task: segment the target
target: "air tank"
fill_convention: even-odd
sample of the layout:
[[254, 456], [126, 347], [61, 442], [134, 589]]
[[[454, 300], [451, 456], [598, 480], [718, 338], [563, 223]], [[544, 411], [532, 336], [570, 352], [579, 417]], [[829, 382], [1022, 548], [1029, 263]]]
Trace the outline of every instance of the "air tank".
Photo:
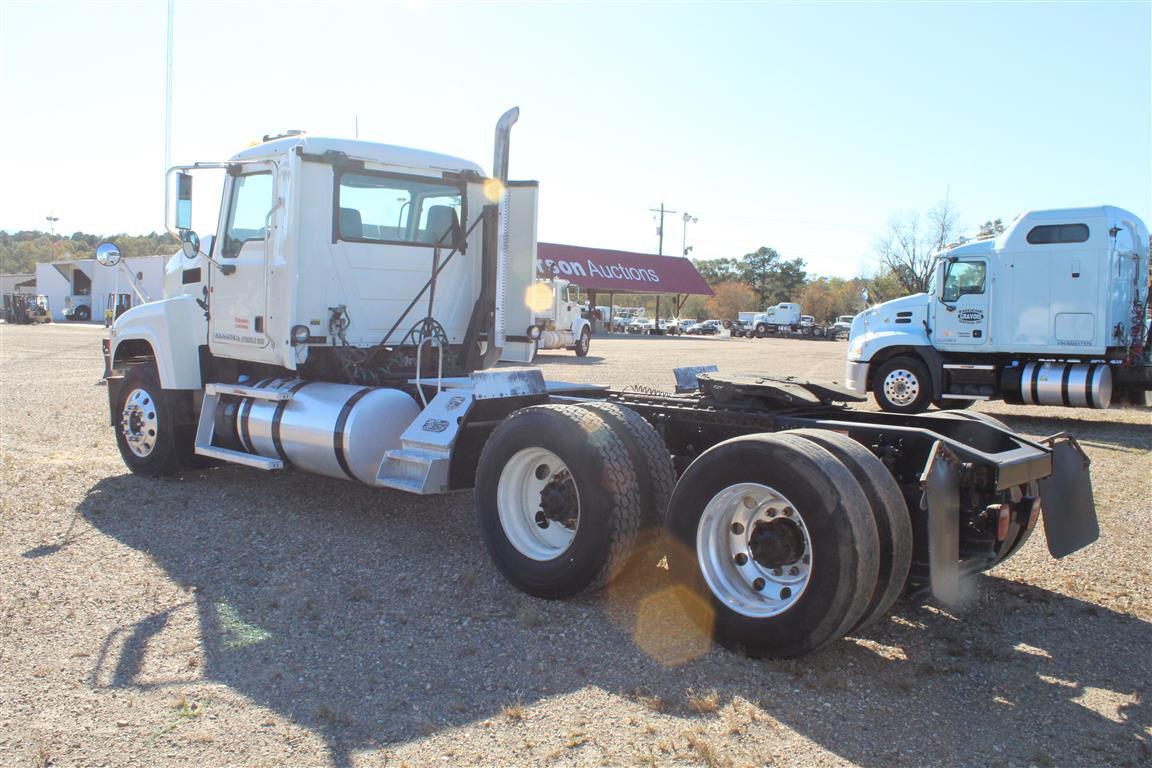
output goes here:
[[292, 393], [292, 399], [279, 401], [250, 398], [223, 398], [217, 412], [217, 434], [246, 452], [283, 460], [287, 464], [309, 472], [341, 479], [350, 479], [373, 485], [386, 451], [400, 447], [400, 435], [421, 412], [413, 397], [399, 390], [276, 378], [263, 380], [254, 387]]
[[1041, 363], [1028, 363], [1023, 366], [1019, 383], [1021, 400], [1024, 404], [1095, 408], [1104, 409], [1110, 406], [1112, 394], [1112, 371], [1107, 363], [1065, 363], [1045, 362]]

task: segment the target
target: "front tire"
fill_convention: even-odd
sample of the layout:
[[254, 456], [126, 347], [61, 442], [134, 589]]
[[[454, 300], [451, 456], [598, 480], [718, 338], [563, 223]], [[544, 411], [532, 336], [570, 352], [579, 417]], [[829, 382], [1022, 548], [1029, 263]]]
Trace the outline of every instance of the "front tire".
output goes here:
[[767, 328], [766, 324], [762, 323], [758, 323], [755, 327], [755, 334], [756, 338], [764, 338], [767, 333]]
[[575, 354], [579, 357], [586, 357], [590, 351], [591, 331], [586, 325], [581, 331], [579, 338], [574, 348]]
[[117, 398], [115, 411], [119, 416], [116, 432], [117, 444], [124, 462], [133, 473], [151, 477], [170, 476], [192, 465], [194, 457], [194, 429], [178, 423], [178, 394], [162, 388], [154, 363], [148, 363], [131, 368], [123, 380]]
[[484, 543], [497, 569], [518, 589], [541, 598], [561, 598], [602, 587], [623, 568], [633, 548], [640, 524], [642, 506], [637, 479], [626, 445], [600, 414], [570, 405], [541, 405], [520, 409], [502, 422], [491, 434], [480, 456], [475, 483], [475, 504]]
[[825, 449], [794, 434], [756, 434], [725, 441], [704, 452], [684, 473], [669, 505], [667, 528], [672, 539], [667, 558], [671, 575], [680, 585], [686, 612], [721, 644], [754, 657], [790, 658], [812, 652], [850, 631], [864, 615], [877, 583], [879, 538], [867, 497], [849, 470]]
[[881, 365], [874, 376], [872, 389], [875, 400], [882, 410], [895, 413], [914, 414], [923, 412], [933, 400], [932, 385], [926, 366], [915, 357], [907, 356], [896, 356]]
[[74, 311], [73, 316], [73, 320], [82, 322], [90, 320], [91, 316], [90, 307], [83, 305], [78, 307]]

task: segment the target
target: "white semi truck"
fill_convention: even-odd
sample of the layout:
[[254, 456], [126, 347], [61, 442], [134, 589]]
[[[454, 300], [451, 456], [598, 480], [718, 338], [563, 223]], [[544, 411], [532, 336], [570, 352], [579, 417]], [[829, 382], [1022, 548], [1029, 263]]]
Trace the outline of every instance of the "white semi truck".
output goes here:
[[[174, 167], [176, 204], [166, 206], [188, 258], [169, 263], [165, 299], [132, 308], [114, 321], [107, 344], [110, 419], [121, 455], [133, 473], [169, 476], [204, 461], [229, 462], [265, 472], [293, 469], [422, 495], [473, 487], [479, 531], [497, 570], [519, 589], [542, 598], [561, 598], [600, 587], [618, 574], [646, 525], [666, 527], [668, 567], [691, 614], [720, 642], [753, 655], [798, 656], [878, 620], [905, 591], [955, 598], [961, 575], [988, 569], [1020, 549], [1042, 518], [1052, 554], [1059, 557], [1093, 542], [1097, 535], [1088, 466], [1071, 438], [1034, 443], [987, 419], [958, 414], [899, 416], [848, 410], [849, 392], [806, 382], [724, 374], [701, 367], [677, 370], [677, 392], [545, 380], [539, 368], [494, 366], [507, 349], [527, 355], [537, 340], [538, 314], [525, 297], [535, 284], [537, 184], [507, 180], [511, 110], [498, 123], [493, 176], [467, 160], [381, 144], [297, 135], [273, 137], [222, 162]], [[201, 241], [191, 229], [192, 174], [210, 170], [226, 174], [216, 234]], [[116, 246], [102, 243], [96, 255], [105, 266], [119, 262]]]
[[583, 315], [583, 307], [574, 294], [576, 289], [567, 281], [556, 277], [546, 280], [537, 280], [525, 298], [535, 315], [534, 325], [527, 334], [534, 339], [534, 345], [528, 349], [519, 348], [505, 350], [500, 359], [506, 362], [533, 362], [537, 350], [566, 349], [572, 351], [579, 357], [586, 357], [590, 349], [592, 333], [591, 323]]
[[1145, 405], [1147, 390], [1152, 389], [1152, 368], [1148, 359], [1149, 235], [1145, 224], [1132, 213], [1114, 206], [1034, 211], [1023, 215], [998, 237], [958, 245], [939, 253], [928, 292], [882, 303], [859, 314], [852, 323], [845, 377], [846, 388], [865, 396], [870, 390], [883, 410], [900, 413], [919, 413], [933, 403], [942, 408], [964, 408], [980, 400], [1001, 399], [1021, 404], [1105, 408], [1114, 403]]

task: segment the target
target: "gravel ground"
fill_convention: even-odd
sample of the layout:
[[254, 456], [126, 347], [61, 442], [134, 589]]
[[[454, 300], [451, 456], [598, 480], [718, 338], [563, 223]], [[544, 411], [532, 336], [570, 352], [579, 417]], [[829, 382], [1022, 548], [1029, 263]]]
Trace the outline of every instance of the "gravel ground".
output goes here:
[[[1102, 533], [1098, 543], [1059, 562], [1049, 559], [1039, 532], [1018, 557], [975, 581], [976, 603], [962, 613], [906, 604], [865, 633], [795, 662], [753, 662], [713, 646], [688, 625], [653, 558], [644, 558], [603, 594], [565, 602], [541, 602], [518, 593], [499, 577], [481, 549], [469, 492], [423, 498], [304, 475], [224, 467], [161, 482], [134, 477], [121, 465], [107, 419], [97, 328], [0, 327], [0, 766], [587, 765], [1135, 766], [1152, 764], [1152, 549], [1148, 534], [1152, 444], [1148, 409], [1095, 412], [980, 404], [1027, 436], [1073, 431], [1091, 455]], [[715, 362], [728, 371], [767, 371], [839, 380], [845, 344], [818, 341], [596, 338], [589, 358], [545, 352], [538, 359], [549, 378], [669, 388], [673, 365]]]

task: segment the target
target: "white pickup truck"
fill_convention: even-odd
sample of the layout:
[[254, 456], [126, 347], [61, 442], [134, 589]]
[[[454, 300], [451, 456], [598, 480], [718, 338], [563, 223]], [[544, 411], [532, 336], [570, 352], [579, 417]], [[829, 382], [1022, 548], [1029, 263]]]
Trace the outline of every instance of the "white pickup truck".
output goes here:
[[1035, 211], [1022, 215], [999, 237], [961, 244], [939, 253], [929, 291], [890, 301], [861, 312], [852, 323], [844, 385], [864, 395], [870, 391], [884, 411], [918, 413], [933, 403], [942, 408], [964, 408], [979, 400], [1000, 399], [1022, 404], [1106, 408], [1114, 401], [1142, 406], [1152, 385], [1152, 367], [1148, 359], [1149, 233], [1144, 223], [1133, 213], [1113, 206]]

